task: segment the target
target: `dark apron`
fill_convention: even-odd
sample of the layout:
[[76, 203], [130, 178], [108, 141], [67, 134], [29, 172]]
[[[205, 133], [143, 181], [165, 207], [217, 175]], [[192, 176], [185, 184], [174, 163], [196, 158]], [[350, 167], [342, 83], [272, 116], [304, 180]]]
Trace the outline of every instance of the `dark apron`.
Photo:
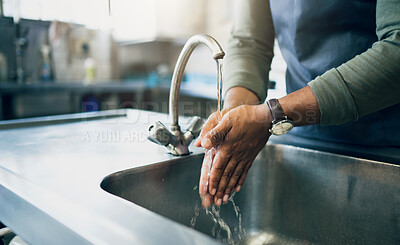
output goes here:
[[[363, 53], [377, 41], [375, 16], [376, 12], [376, 1], [369, 0], [270, 0], [271, 11], [276, 35], [280, 48], [287, 65], [286, 80], [287, 92], [291, 93], [306, 86], [308, 82], [332, 68], [337, 67], [359, 54]], [[400, 146], [400, 103], [385, 109], [361, 118], [357, 121], [335, 126], [321, 126], [317, 125], [294, 128], [291, 133], [304, 137], [313, 138], [329, 141], [365, 145]]]

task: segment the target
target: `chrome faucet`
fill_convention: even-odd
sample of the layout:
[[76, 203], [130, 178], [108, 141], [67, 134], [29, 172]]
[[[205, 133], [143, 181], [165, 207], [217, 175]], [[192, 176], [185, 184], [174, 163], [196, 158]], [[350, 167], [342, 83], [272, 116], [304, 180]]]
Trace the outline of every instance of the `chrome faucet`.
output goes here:
[[185, 68], [190, 56], [196, 47], [200, 44], [204, 44], [210, 49], [215, 60], [222, 59], [225, 54], [221, 47], [215, 39], [208, 35], [203, 34], [199, 34], [191, 37], [184, 46], [180, 54], [174, 70], [171, 84], [169, 102], [169, 113], [172, 118], [172, 123], [170, 131], [159, 121], [149, 127], [149, 134], [148, 139], [153, 142], [165, 146], [172, 155], [184, 155], [191, 154], [188, 147], [192, 140], [196, 138], [200, 134], [204, 121], [199, 117], [193, 117], [189, 123], [189, 125], [186, 130], [182, 132], [179, 125], [178, 114], [178, 102], [181, 83]]

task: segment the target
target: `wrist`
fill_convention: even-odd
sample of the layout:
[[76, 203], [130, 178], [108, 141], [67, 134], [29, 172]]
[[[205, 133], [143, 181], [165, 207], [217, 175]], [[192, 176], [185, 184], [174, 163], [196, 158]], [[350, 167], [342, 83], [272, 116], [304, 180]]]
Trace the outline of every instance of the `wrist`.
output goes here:
[[240, 106], [241, 105], [255, 105], [260, 104], [260, 101], [258, 97], [251, 91], [245, 88], [241, 87], [233, 87], [228, 90], [224, 98], [224, 109], [228, 109]]
[[254, 112], [255, 114], [255, 118], [256, 122], [264, 124], [266, 128], [267, 126], [268, 130], [270, 126], [272, 121], [272, 118], [267, 104], [263, 103], [255, 106], [253, 106], [255, 110]]
[[314, 94], [308, 85], [307, 86], [297, 91], [287, 95], [279, 99], [279, 102], [284, 113], [284, 114], [294, 122], [296, 126], [301, 126], [305, 125], [318, 124], [320, 119], [321, 114], [317, 100]]

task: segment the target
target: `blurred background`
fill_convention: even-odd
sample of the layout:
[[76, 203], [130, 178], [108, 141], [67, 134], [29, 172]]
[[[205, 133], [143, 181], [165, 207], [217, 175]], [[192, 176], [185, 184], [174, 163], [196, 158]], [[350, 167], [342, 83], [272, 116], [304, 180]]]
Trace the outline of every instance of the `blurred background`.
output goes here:
[[[230, 0], [48, 0], [0, 0], [0, 120], [114, 109], [131, 108], [167, 112], [170, 81], [177, 58], [186, 40], [191, 36], [198, 33], [206, 33], [217, 39], [226, 51], [234, 10], [234, 1]], [[181, 89], [181, 114], [207, 116], [216, 109], [216, 65], [208, 49], [199, 47], [193, 54], [188, 64]], [[276, 44], [275, 57], [273, 61], [269, 96], [278, 97], [285, 94], [284, 82], [286, 65]]]

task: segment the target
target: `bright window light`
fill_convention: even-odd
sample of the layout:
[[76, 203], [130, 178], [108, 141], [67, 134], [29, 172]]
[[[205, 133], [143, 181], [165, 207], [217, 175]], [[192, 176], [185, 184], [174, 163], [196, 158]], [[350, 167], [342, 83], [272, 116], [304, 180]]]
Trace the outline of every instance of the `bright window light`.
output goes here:
[[156, 32], [155, 23], [155, 0], [111, 0], [111, 15], [109, 15], [109, 5], [108, 0], [3, 0], [4, 12], [5, 16], [12, 16], [19, 14], [20, 18], [38, 20], [55, 21], [59, 21], [84, 25], [89, 28], [106, 30], [109, 29], [113, 30], [115, 38], [120, 41], [124, 41], [140, 39], [153, 38]]

